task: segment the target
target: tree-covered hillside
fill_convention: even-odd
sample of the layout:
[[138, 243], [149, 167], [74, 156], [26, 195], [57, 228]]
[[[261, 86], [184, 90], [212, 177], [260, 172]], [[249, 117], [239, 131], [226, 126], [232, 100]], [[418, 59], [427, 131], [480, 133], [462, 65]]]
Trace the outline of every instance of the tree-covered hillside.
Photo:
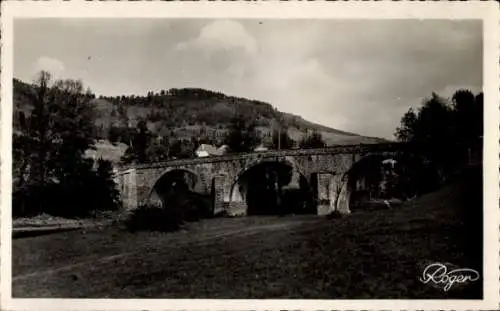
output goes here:
[[[307, 134], [313, 131], [319, 131], [328, 145], [338, 144], [379, 142], [381, 139], [361, 136], [309, 122], [297, 116], [279, 111], [269, 104], [255, 100], [228, 96], [222, 93], [196, 88], [162, 90], [158, 92], [149, 91], [145, 96], [136, 95], [94, 98], [91, 102], [95, 107], [96, 115], [94, 122], [96, 129], [95, 138], [130, 144], [130, 129], [134, 129], [141, 120], [145, 121], [149, 130], [155, 136], [190, 140], [194, 138], [216, 144], [222, 143], [227, 134], [232, 118], [236, 115], [241, 115], [244, 119], [253, 121], [264, 143], [272, 145], [272, 132], [277, 128], [285, 129], [290, 137], [297, 143]], [[14, 97], [15, 113], [14, 128], [19, 129], [19, 119], [30, 112], [32, 108], [26, 96], [32, 86], [14, 78]]]

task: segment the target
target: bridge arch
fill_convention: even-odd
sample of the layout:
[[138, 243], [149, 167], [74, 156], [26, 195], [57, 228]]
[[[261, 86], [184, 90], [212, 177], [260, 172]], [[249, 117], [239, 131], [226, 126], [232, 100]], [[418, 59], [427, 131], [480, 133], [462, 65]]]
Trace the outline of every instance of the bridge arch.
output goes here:
[[153, 183], [146, 198], [146, 202], [150, 204], [166, 206], [166, 196], [172, 194], [172, 191], [179, 190], [179, 186], [185, 188], [180, 190], [204, 195], [208, 195], [209, 191], [206, 183], [201, 174], [188, 168], [178, 167], [172, 167], [162, 171], [157, 179]]
[[394, 189], [389, 189], [388, 186], [391, 178], [397, 178], [396, 170], [400, 160], [398, 154], [394, 153], [370, 153], [364, 155], [355, 161], [346, 172], [340, 175], [336, 189], [333, 191], [337, 191], [335, 205], [337, 209], [346, 209], [350, 211], [361, 207], [365, 203], [374, 199], [385, 199], [394, 195]]
[[300, 167], [292, 159], [266, 159], [253, 162], [247, 165], [230, 179], [229, 200], [229, 208], [230, 214], [236, 215], [240, 214], [263, 214], [308, 213], [315, 213], [313, 202], [312, 189], [310, 185], [309, 180]]
[[241, 175], [258, 165], [265, 163], [276, 163], [286, 165], [292, 168], [302, 175], [306, 177], [309, 182], [308, 175], [304, 173], [304, 169], [296, 162], [294, 158], [290, 156], [285, 157], [269, 158], [259, 158], [255, 160], [251, 161], [247, 163], [231, 177], [231, 184], [237, 182]]

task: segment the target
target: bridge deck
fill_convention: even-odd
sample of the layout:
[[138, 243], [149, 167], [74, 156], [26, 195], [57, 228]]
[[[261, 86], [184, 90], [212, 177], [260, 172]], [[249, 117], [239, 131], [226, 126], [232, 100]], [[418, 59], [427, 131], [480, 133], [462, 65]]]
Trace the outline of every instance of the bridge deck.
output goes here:
[[305, 156], [310, 155], [333, 154], [352, 153], [363, 154], [368, 152], [387, 151], [387, 152], [391, 151], [400, 150], [404, 144], [400, 143], [387, 143], [379, 144], [375, 143], [372, 144], [340, 145], [317, 149], [306, 149], [276, 150], [259, 152], [230, 154], [221, 156], [215, 156], [199, 158], [177, 159], [167, 161], [138, 164], [134, 164], [119, 166], [117, 169], [117, 173], [132, 169], [143, 169], [170, 166], [178, 166], [192, 164], [212, 163], [217, 162], [232, 161], [257, 156], [263, 158], [268, 158], [288, 156]]

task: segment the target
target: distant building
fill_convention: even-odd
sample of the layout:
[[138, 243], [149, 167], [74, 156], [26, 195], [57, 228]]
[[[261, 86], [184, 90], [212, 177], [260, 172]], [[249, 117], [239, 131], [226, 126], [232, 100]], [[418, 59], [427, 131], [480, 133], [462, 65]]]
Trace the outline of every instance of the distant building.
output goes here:
[[221, 152], [221, 155], [223, 155], [227, 153], [229, 149], [229, 146], [227, 145], [222, 145], [222, 146], [218, 148], [219, 152]]
[[201, 144], [195, 152], [198, 158], [199, 157], [220, 156], [226, 153], [227, 147], [228, 146], [222, 146], [219, 148], [209, 144]]
[[255, 152], [259, 152], [268, 151], [268, 148], [267, 148], [262, 145], [261, 145], [254, 149]]

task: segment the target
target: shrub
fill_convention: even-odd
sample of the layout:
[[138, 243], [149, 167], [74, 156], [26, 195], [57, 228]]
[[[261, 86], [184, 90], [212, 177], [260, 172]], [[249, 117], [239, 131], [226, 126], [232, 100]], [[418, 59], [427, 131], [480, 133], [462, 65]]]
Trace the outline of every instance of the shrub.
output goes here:
[[125, 222], [127, 229], [131, 231], [147, 230], [168, 232], [177, 230], [186, 222], [192, 222], [197, 221], [203, 218], [208, 218], [212, 217], [211, 206], [209, 199], [204, 196], [191, 192], [180, 195], [176, 194], [167, 197], [165, 201], [168, 202], [166, 206], [146, 204], [142, 205], [137, 209], [132, 212], [130, 216]]
[[183, 216], [183, 220], [188, 221], [195, 221], [199, 220], [203, 218], [208, 218], [212, 217], [212, 209], [211, 198], [198, 194], [194, 192], [189, 192], [184, 196], [182, 196], [175, 202], [167, 207], [177, 209]]
[[166, 232], [178, 230], [183, 223], [181, 215], [174, 210], [145, 204], [134, 210], [125, 222], [125, 225], [128, 230], [132, 232], [142, 230], [161, 231]]
[[13, 191], [13, 217], [32, 216], [44, 213], [56, 216], [69, 217], [87, 217], [92, 215], [96, 211], [104, 211], [117, 210], [120, 206], [119, 195], [112, 177], [112, 165], [107, 161], [100, 160], [97, 171], [85, 166], [80, 167], [62, 180], [56, 182], [54, 181], [43, 184], [26, 184], [19, 188]]
[[337, 210], [335, 210], [333, 211], [326, 216], [328, 220], [329, 219], [336, 219], [344, 217], [346, 215], [344, 215]]

